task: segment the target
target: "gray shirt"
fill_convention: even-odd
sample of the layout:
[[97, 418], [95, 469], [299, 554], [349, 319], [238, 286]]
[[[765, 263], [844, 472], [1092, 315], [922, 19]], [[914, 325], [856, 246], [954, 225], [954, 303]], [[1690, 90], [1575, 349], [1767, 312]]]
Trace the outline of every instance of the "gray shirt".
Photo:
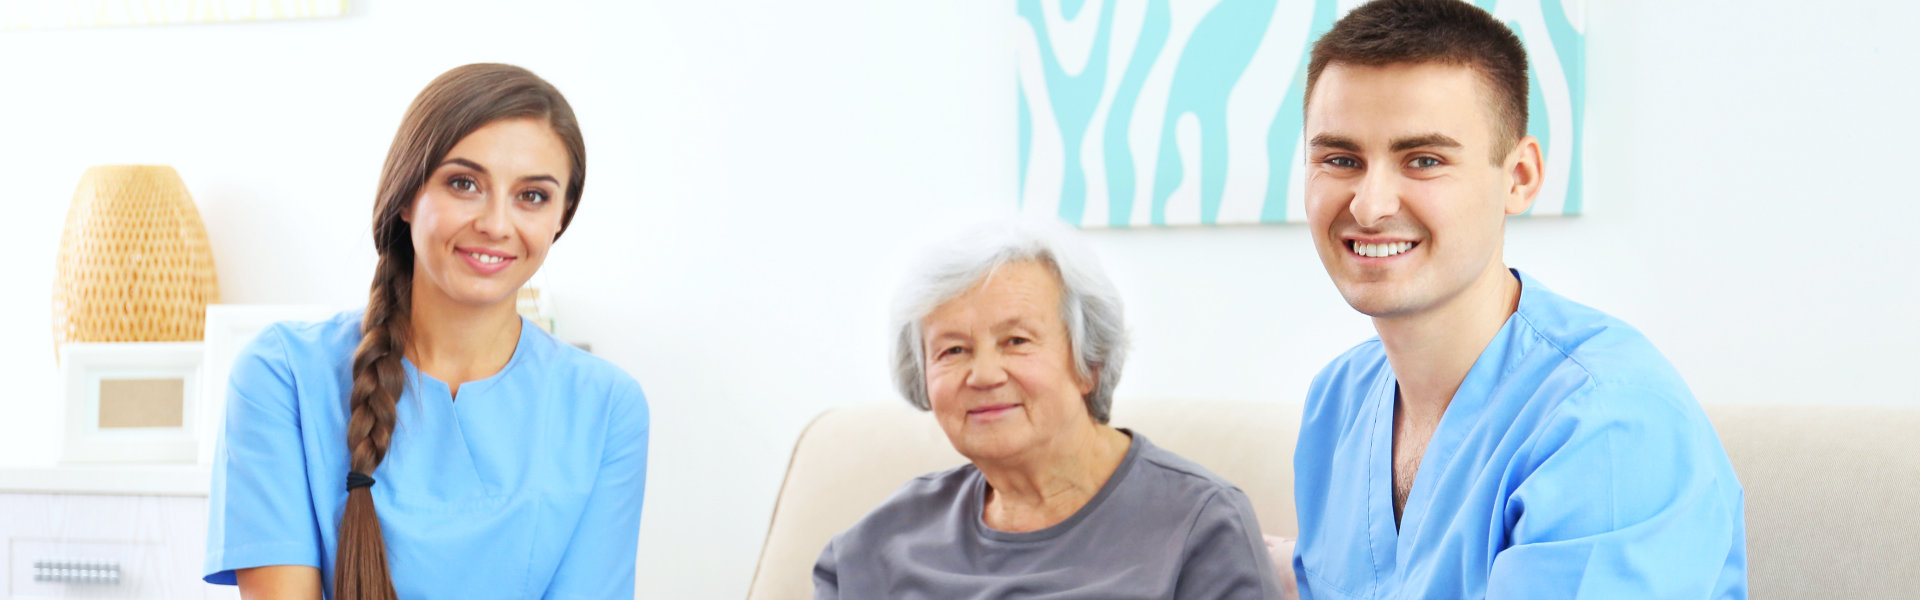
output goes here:
[[1016, 533], [993, 530], [982, 519], [987, 481], [972, 464], [915, 478], [851, 528], [833, 538], [814, 565], [815, 599], [985, 599], [989, 598], [1204, 599], [1262, 599], [1279, 597], [1281, 589], [1248, 499], [1237, 487], [1193, 463], [1149, 443], [1145, 437], [1129, 432], [1133, 439], [1126, 456], [1097, 494], [1067, 520], [1039, 531]]

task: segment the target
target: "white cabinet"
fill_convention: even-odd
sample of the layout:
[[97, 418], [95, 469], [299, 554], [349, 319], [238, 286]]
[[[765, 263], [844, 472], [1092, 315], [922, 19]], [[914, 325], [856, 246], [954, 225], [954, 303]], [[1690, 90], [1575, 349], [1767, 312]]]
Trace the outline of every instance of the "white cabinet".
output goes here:
[[5, 567], [0, 573], [0, 596], [17, 599], [86, 598], [141, 598], [162, 599], [239, 598], [235, 587], [208, 585], [201, 580], [206, 538], [207, 500], [205, 496], [118, 495], [75, 493], [34, 493], [0, 492], [0, 555]]

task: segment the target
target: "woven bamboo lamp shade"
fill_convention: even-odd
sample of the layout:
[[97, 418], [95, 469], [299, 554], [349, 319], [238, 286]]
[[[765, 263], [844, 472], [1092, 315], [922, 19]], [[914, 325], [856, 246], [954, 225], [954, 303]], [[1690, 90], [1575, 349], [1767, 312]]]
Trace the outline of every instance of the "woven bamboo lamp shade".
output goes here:
[[206, 305], [219, 301], [217, 276], [203, 221], [176, 170], [167, 166], [119, 165], [93, 167], [86, 171], [72, 201], [59, 250], [53, 301], [54, 344], [69, 342], [200, 341], [203, 337]]

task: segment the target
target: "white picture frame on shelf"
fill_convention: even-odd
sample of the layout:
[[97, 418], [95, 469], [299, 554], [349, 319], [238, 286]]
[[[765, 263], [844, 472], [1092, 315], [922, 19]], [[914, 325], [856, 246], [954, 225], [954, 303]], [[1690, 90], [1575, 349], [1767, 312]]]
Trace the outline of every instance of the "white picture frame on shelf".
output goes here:
[[202, 344], [195, 342], [144, 342], [136, 343], [64, 343], [59, 350], [66, 407], [62, 463], [192, 463], [196, 458], [202, 408], [201, 376]]
[[242, 351], [266, 328], [274, 323], [290, 321], [318, 321], [332, 317], [339, 309], [318, 305], [273, 305], [213, 304], [206, 307], [203, 367], [202, 405], [208, 408], [200, 414], [200, 430], [207, 433], [198, 439], [197, 463], [211, 466], [217, 447], [217, 442], [223, 427], [228, 387], [232, 367]]

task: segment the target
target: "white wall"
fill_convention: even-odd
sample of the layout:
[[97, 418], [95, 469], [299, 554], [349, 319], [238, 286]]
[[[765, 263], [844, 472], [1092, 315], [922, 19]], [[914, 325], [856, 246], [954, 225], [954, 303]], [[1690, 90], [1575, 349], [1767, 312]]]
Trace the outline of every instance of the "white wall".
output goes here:
[[[0, 248], [17, 270], [0, 306], [0, 378], [0, 463], [53, 461], [58, 402], [48, 317], [54, 257], [69, 197], [87, 165], [128, 162], [170, 163], [180, 170], [207, 220], [227, 302], [356, 304], [364, 297], [373, 259], [366, 229], [379, 165], [406, 103], [434, 75], [461, 62], [506, 61], [534, 68], [568, 94], [587, 131], [591, 170], [583, 209], [542, 275], [557, 299], [563, 337], [586, 341], [639, 378], [651, 398], [655, 432], [638, 585], [643, 598], [743, 597], [791, 442], [810, 417], [835, 405], [894, 401], [884, 374], [884, 307], [905, 258], [930, 234], [1010, 208], [1015, 183], [1012, 8], [1005, 2], [931, 1], [542, 3], [359, 0], [347, 19], [231, 25], [0, 33], [0, 180], [11, 227]], [[1671, 357], [1704, 401], [1920, 404], [1904, 373], [1920, 358], [1920, 273], [1908, 248], [1920, 210], [1911, 178], [1920, 129], [1910, 109], [1920, 42], [1907, 30], [1920, 8], [1895, 2], [1608, 2], [1589, 3], [1588, 216], [1511, 222], [1508, 259], [1561, 292], [1637, 324]], [[1092, 237], [1128, 297], [1137, 348], [1121, 396], [1296, 401], [1318, 366], [1371, 331], [1328, 285], [1300, 226], [1093, 232]]]

